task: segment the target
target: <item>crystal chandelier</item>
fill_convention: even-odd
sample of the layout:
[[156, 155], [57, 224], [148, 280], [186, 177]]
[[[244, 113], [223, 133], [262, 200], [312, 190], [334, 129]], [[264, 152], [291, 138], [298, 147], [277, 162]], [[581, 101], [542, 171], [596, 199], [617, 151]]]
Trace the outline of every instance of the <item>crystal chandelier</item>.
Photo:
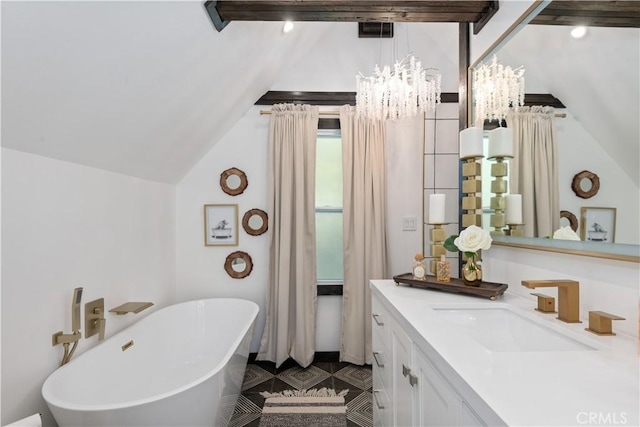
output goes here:
[[385, 66], [382, 72], [376, 64], [373, 76], [367, 77], [360, 75], [356, 76], [356, 111], [359, 117], [364, 117], [370, 119], [394, 119], [413, 117], [420, 113], [435, 109], [436, 103], [440, 103], [441, 87], [441, 76], [437, 69], [424, 69], [414, 56], [410, 55], [401, 61], [397, 61], [393, 67]]
[[499, 64], [496, 55], [494, 55], [490, 64], [481, 64], [473, 73], [473, 97], [475, 104], [475, 119], [499, 120], [498, 121], [504, 120], [510, 108], [512, 108], [517, 111], [519, 107], [524, 105], [524, 97], [525, 93], [523, 76], [525, 71], [521, 66], [514, 70], [510, 67]]

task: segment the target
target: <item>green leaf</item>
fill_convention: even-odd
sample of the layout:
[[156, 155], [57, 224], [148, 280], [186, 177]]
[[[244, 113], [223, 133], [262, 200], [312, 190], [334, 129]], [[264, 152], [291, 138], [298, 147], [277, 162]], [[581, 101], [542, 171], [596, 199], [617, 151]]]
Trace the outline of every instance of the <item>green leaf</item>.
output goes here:
[[452, 235], [447, 238], [443, 244], [443, 245], [447, 251], [452, 252], [457, 252], [459, 251], [458, 247], [454, 244], [454, 240], [459, 236], [456, 235]]

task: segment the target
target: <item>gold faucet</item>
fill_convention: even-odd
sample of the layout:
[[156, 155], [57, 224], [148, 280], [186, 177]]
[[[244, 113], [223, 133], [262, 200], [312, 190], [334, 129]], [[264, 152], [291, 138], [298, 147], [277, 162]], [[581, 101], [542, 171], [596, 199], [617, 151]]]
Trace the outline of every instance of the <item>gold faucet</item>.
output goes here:
[[[82, 286], [74, 289], [72, 304], [72, 334], [64, 334], [63, 331], [58, 331], [52, 335], [52, 345], [55, 346], [59, 344], [63, 344], [64, 350], [64, 354], [61, 362], [61, 366], [69, 362], [77, 347], [79, 339], [81, 338], [80, 325], [80, 306], [83, 290]], [[69, 352], [69, 345], [72, 343], [74, 344]]]
[[568, 323], [581, 323], [579, 316], [579, 282], [571, 280], [559, 279], [561, 280], [524, 280], [520, 283], [529, 289], [533, 289], [543, 287], [558, 287], [558, 319]]

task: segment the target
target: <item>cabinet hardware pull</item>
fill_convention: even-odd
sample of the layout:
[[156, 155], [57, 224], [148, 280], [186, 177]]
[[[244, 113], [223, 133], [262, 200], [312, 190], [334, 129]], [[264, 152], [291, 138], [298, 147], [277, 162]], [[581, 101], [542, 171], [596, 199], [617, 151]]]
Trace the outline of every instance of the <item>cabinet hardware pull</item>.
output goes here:
[[411, 369], [406, 366], [407, 365], [402, 364], [402, 373], [404, 377], [408, 377], [406, 376], [410, 375]]
[[409, 381], [411, 386], [413, 387], [418, 383], [418, 379], [417, 376], [410, 374], [409, 375]]
[[385, 367], [384, 366], [384, 363], [380, 361], [378, 357], [380, 356], [380, 352], [373, 352], [373, 357], [375, 361], [377, 366], [381, 368]]
[[372, 316], [374, 320], [378, 326], [383, 326], [384, 324], [384, 322], [377, 319], [381, 316], [378, 314], [372, 314]]
[[378, 393], [381, 391], [379, 390], [373, 390], [373, 397], [375, 401], [376, 406], [380, 409], [384, 409], [385, 407], [386, 406], [382, 405], [378, 399]]

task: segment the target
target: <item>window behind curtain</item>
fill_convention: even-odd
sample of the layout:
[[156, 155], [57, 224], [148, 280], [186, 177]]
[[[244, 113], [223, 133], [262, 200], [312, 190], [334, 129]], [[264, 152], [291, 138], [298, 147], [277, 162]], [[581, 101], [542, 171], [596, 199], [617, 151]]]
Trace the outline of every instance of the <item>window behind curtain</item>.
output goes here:
[[342, 149], [340, 131], [336, 129], [325, 130], [321, 129], [318, 133], [316, 152], [316, 229], [317, 263], [318, 285], [331, 284], [343, 284], [343, 236], [342, 223], [343, 219], [342, 194]]

